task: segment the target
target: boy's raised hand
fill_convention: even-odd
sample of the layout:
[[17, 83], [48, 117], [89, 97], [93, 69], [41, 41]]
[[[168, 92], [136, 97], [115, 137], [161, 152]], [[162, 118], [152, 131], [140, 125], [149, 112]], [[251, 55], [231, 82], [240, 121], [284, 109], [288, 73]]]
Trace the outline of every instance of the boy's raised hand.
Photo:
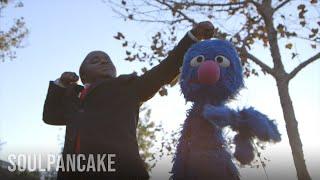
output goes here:
[[204, 21], [199, 23], [198, 23], [192, 28], [191, 33], [199, 40], [209, 39], [213, 37], [214, 33], [214, 28], [213, 24], [209, 21]]
[[60, 78], [60, 83], [64, 86], [66, 87], [77, 84], [77, 82], [79, 79], [78, 75], [76, 73], [72, 72], [66, 72], [62, 73], [62, 74]]

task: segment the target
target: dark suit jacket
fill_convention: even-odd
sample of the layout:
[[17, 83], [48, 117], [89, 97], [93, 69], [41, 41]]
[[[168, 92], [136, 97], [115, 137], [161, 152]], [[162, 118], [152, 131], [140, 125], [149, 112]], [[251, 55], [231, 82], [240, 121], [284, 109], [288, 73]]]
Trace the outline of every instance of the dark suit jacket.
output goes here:
[[[139, 108], [142, 103], [152, 97], [161, 87], [169, 82], [178, 75], [180, 66], [182, 65], [183, 57], [186, 51], [194, 42], [187, 34], [161, 63], [139, 77], [135, 75], [123, 75], [113, 79], [108, 79], [94, 84], [82, 102], [79, 101], [78, 95], [83, 86], [76, 86], [72, 88], [62, 88], [50, 82], [47, 96], [44, 104], [43, 119], [45, 123], [53, 125], [66, 125], [66, 131], [63, 155], [74, 153], [76, 133], [80, 131], [81, 139], [81, 153], [90, 153], [94, 154], [101, 153], [112, 153], [116, 154], [115, 163], [116, 173], [112, 174], [116, 176], [137, 177], [143, 177], [148, 178], [148, 174], [140, 157], [138, 147], [136, 136], [136, 130], [139, 112]], [[59, 172], [59, 178], [66, 177], [65, 173]]]

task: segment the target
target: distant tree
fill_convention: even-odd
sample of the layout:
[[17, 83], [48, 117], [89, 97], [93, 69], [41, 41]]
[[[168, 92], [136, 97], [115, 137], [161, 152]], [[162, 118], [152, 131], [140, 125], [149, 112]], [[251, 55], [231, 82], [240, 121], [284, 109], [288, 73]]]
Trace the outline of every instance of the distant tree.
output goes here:
[[11, 172], [7, 169], [9, 165], [10, 166], [12, 165], [6, 161], [0, 160], [0, 179], [7, 180], [36, 180], [40, 179], [41, 174], [40, 173], [39, 171], [19, 171], [17, 170], [13, 172]]
[[[320, 21], [319, 11], [320, 7], [318, 0], [306, 0], [302, 1], [288, 0], [223, 0], [219, 1], [197, 0], [143, 0], [129, 1], [123, 0], [119, 1], [113, 0], [108, 0], [107, 2], [120, 17], [127, 21], [133, 21], [141, 24], [146, 23], [155, 23], [159, 30], [152, 35], [151, 45], [141, 45], [135, 41], [129, 41], [121, 31], [114, 38], [120, 40], [125, 50], [126, 56], [125, 60], [130, 61], [138, 61], [151, 65], [160, 62], [168, 53], [168, 52], [177, 41], [177, 32], [184, 31], [201, 20], [210, 19], [216, 27], [215, 32], [215, 37], [232, 41], [235, 45], [240, 55], [244, 69], [244, 74], [247, 78], [251, 75], [259, 75], [252, 62], [260, 67], [262, 72], [272, 76], [276, 82], [290, 145], [298, 179], [301, 180], [307, 180], [311, 179], [306, 166], [297, 121], [289, 92], [289, 82], [303, 69], [308, 65], [320, 58], [319, 46], [320, 42], [320, 35], [319, 31]], [[300, 60], [300, 54], [305, 50], [294, 47], [298, 43], [305, 43], [307, 48], [314, 50], [314, 54], [305, 60]], [[264, 60], [264, 57], [259, 57], [259, 54], [253, 54], [256, 47], [264, 47], [264, 50], [269, 53], [272, 60], [273, 66]], [[299, 64], [289, 72], [285, 70], [284, 62], [299, 62]], [[166, 90], [162, 87], [160, 94], [165, 96]], [[176, 84], [175, 80], [171, 85]]]
[[[172, 140], [176, 138], [169, 138], [163, 135], [166, 134], [170, 136], [171, 134], [164, 131], [164, 129], [161, 124], [156, 124], [155, 122], [151, 121], [150, 122], [151, 109], [150, 109], [146, 106], [142, 106], [140, 109], [140, 116], [137, 127], [137, 139], [139, 148], [139, 152], [141, 157], [145, 164], [145, 166], [149, 172], [153, 169], [158, 161], [165, 155], [169, 153], [171, 153], [171, 146], [172, 145], [168, 144], [168, 139]], [[161, 153], [156, 153], [159, 152]]]
[[[13, 24], [12, 25], [5, 28], [3, 23], [4, 19], [3, 12], [8, 6], [11, 2], [7, 0], [0, 0], [0, 24], [1, 22], [0, 29], [0, 60], [4, 62], [4, 61], [9, 59], [11, 60], [15, 58], [16, 58], [16, 50], [19, 48], [23, 47], [22, 44], [23, 40], [25, 39], [29, 32], [25, 24], [25, 21], [23, 17], [20, 17], [13, 20]], [[19, 8], [23, 7], [23, 3], [19, 1], [19, 2], [14, 3], [14, 8]]]
[[144, 113], [144, 117], [142, 118], [140, 117], [138, 122], [137, 129], [137, 139], [139, 148], [139, 152], [142, 159], [145, 163], [145, 165], [149, 172], [152, 168], [153, 168], [155, 164], [151, 148], [154, 146], [155, 138], [156, 138], [155, 133], [155, 124], [154, 122], [150, 122], [150, 118], [151, 110], [146, 108], [147, 107], [142, 107], [140, 110], [140, 114]]

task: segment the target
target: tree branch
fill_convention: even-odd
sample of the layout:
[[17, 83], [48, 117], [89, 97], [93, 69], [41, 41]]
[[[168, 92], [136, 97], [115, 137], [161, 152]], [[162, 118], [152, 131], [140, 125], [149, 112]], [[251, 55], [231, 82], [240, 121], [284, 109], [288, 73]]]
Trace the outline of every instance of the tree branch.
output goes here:
[[[180, 4], [188, 5], [189, 6], [193, 6], [208, 7], [223, 7], [227, 6], [242, 5], [246, 3], [245, 1], [241, 2], [221, 3], [208, 3], [196, 2], [194, 1], [190, 2], [186, 1], [188, 2], [181, 2]], [[176, 1], [172, 1], [170, 2], [174, 2]]]
[[195, 24], [197, 24], [197, 22], [193, 19], [187, 16], [186, 14], [179, 10], [175, 9], [169, 4], [164, 1], [158, 0], [154, 0], [157, 2], [166, 6], [172, 10], [173, 12], [175, 11], [183, 17], [194, 25]]
[[289, 80], [291, 79], [299, 72], [305, 67], [311, 63], [319, 59], [320, 59], [320, 52], [318, 53], [312, 57], [300, 64], [293, 70], [290, 72], [289, 76]]
[[132, 20], [140, 22], [154, 23], [158, 23], [169, 24], [169, 25], [177, 23], [184, 21], [186, 21], [186, 20], [185, 18], [181, 19], [171, 20], [173, 21], [167, 20], [157, 20], [147, 19], [143, 19], [133, 18]]
[[283, 63], [281, 57], [280, 51], [278, 43], [277, 35], [278, 33], [274, 26], [274, 20], [272, 16], [274, 12], [274, 10], [271, 5], [271, 0], [262, 1], [262, 4], [255, 3], [255, 5], [259, 14], [261, 15], [264, 21], [266, 29], [268, 41], [269, 41], [270, 49], [271, 54], [274, 66], [273, 68], [276, 71], [283, 73], [285, 72], [284, 69]]
[[248, 58], [261, 67], [262, 71], [264, 71], [272, 75], [273, 75], [273, 69], [269, 67], [269, 66], [264, 63], [259, 59], [253, 55], [247, 52], [246, 54]]
[[281, 8], [285, 5], [291, 1], [292, 0], [286, 0], [280, 4], [276, 7], [274, 8], [274, 12]]

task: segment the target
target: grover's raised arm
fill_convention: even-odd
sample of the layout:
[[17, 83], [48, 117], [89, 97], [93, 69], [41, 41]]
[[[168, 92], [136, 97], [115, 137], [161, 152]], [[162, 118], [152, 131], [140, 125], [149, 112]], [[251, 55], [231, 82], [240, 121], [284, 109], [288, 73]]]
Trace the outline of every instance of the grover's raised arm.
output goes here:
[[168, 57], [164, 59], [161, 63], [145, 73], [142, 76], [138, 77], [136, 85], [136, 90], [139, 98], [141, 102], [145, 101], [152, 97], [162, 86], [169, 83], [177, 76], [179, 72], [179, 68], [182, 64], [184, 54], [187, 50], [195, 41], [191, 39], [188, 35], [185, 35], [184, 37], [174, 49], [170, 52], [169, 53]]
[[145, 73], [137, 79], [136, 88], [137, 93], [138, 97], [141, 102], [145, 101], [152, 97], [162, 86], [171, 82], [178, 74], [183, 61], [183, 57], [186, 52], [190, 46], [199, 40], [212, 38], [213, 34], [213, 30], [214, 28], [210, 21], [204, 21], [206, 22], [201, 22], [194, 26], [194, 28], [186, 34], [178, 44], [161, 63]]

